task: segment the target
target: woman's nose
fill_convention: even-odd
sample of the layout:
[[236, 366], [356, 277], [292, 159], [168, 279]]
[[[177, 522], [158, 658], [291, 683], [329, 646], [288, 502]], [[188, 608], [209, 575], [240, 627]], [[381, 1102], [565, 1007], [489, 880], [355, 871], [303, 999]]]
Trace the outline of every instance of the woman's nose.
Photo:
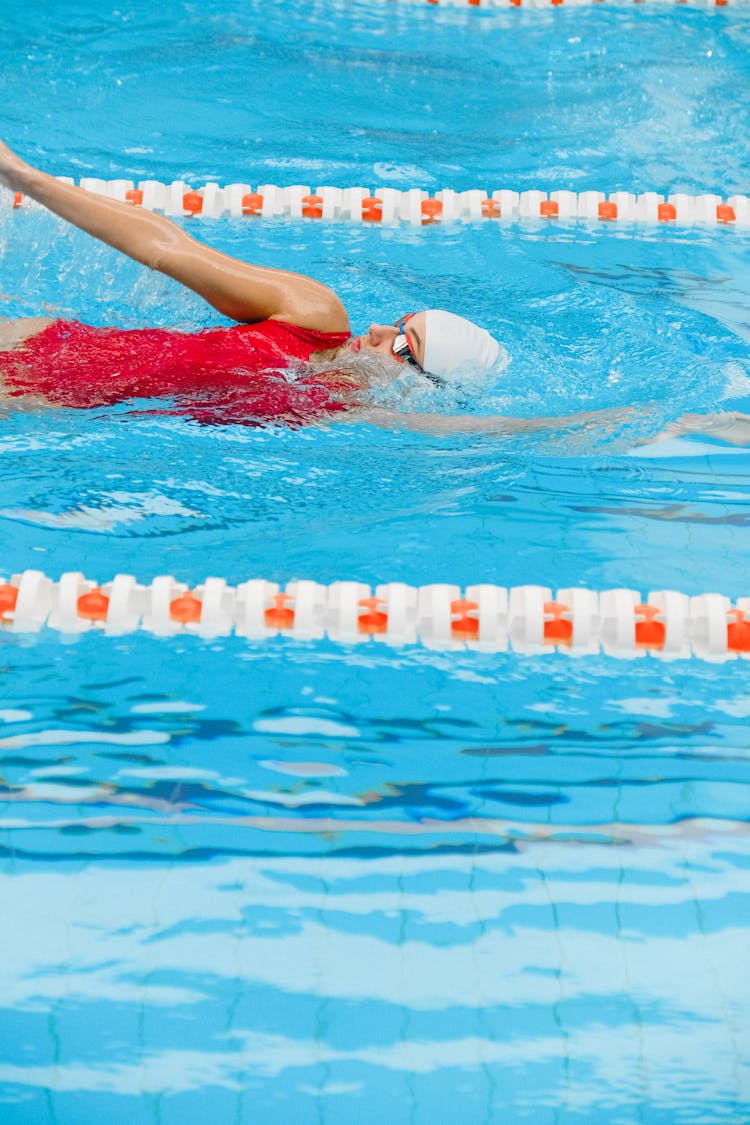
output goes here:
[[389, 340], [389, 337], [393, 335], [394, 331], [392, 327], [379, 324], [374, 322], [370, 327], [369, 332], [371, 342], [374, 346], [378, 346]]

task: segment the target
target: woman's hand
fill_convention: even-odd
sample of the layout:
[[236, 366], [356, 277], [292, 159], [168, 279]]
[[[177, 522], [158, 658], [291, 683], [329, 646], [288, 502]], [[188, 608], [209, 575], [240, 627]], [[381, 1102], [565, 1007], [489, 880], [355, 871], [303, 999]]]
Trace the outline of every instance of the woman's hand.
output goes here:
[[30, 167], [6, 145], [0, 140], [0, 184], [12, 190], [20, 190], [23, 173]]

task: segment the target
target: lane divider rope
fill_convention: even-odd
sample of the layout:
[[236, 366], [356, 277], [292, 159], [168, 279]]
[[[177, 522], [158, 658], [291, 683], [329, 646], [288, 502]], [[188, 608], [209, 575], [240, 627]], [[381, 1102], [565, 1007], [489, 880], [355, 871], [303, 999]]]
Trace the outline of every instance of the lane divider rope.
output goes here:
[[627, 659], [648, 655], [668, 660], [693, 656], [713, 662], [750, 657], [750, 597], [739, 598], [733, 606], [728, 597], [713, 592], [692, 597], [672, 590], [651, 591], [644, 602], [638, 590], [623, 588], [598, 592], [578, 587], [559, 589], [554, 596], [549, 587], [530, 585], [507, 588], [487, 583], [466, 587], [439, 583], [415, 587], [397, 581], [372, 588], [356, 581], [337, 581], [325, 586], [309, 579], [290, 582], [286, 586], [256, 578], [233, 587], [213, 576], [193, 588], [165, 574], [142, 586], [132, 575], [119, 574], [102, 585], [78, 572], [65, 573], [55, 582], [40, 571], [28, 570], [0, 580], [0, 633], [36, 633], [46, 626], [69, 636], [95, 630], [113, 636], [142, 631], [163, 637], [192, 634], [206, 639], [233, 635], [259, 642], [279, 635], [301, 641], [328, 640], [349, 645], [380, 641], [390, 646], [421, 645], [438, 650], [472, 649], [489, 653], [512, 651], [533, 655], [557, 651], [573, 656], [604, 654]]
[[[456, 191], [446, 188], [431, 195], [422, 189], [381, 188], [374, 192], [364, 187], [317, 187], [314, 192], [306, 185], [277, 186], [236, 183], [222, 187], [213, 181], [193, 189], [183, 180], [165, 183], [155, 180], [134, 181], [81, 178], [80, 185], [83, 189], [172, 217], [220, 218], [225, 217], [335, 221], [426, 226], [434, 223], [525, 220], [660, 223], [687, 226], [698, 224], [750, 227], [750, 196], [737, 194], [726, 197], [709, 193], [697, 195], [677, 193], [666, 196], [652, 191], [644, 193], [558, 190], [548, 193], [537, 190], [518, 192], [509, 189]], [[14, 209], [39, 206], [16, 192], [13, 203]], [[57, 177], [64, 183], [76, 182], [68, 177]]]
[[[423, 0], [428, 4], [435, 6], [454, 7], [513, 8], [543, 8], [554, 6], [576, 7], [596, 3], [604, 3], [606, 0]], [[730, 0], [690, 0], [691, 6], [710, 7], [723, 7], [728, 5]], [[688, 0], [660, 0], [664, 3], [687, 5]], [[748, 0], [731, 0], [732, 6], [743, 6]], [[630, 0], [631, 3], [641, 4], [645, 0]], [[616, 5], [611, 2], [607, 6], [611, 7]]]

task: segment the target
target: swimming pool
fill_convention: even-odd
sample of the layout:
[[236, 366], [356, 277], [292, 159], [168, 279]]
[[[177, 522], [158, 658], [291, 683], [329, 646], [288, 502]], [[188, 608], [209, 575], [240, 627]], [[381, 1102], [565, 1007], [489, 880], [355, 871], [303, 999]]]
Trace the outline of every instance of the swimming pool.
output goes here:
[[[3, 1123], [337, 1122], [732, 1123], [747, 1120], [747, 664], [442, 651], [423, 647], [89, 633], [76, 639], [48, 630], [27, 638], [2, 631], [3, 932], [0, 1097]], [[496, 385], [418, 397], [402, 384], [382, 395], [407, 408], [542, 415], [637, 403], [642, 411], [616, 434], [441, 438], [355, 426], [300, 430], [201, 426], [142, 402], [90, 412], [32, 410], [2, 419], [2, 575], [27, 569], [200, 582], [209, 574], [244, 579], [574, 586], [747, 593], [749, 453], [713, 440], [634, 446], [684, 410], [748, 408], [748, 232], [737, 227], [529, 222], [402, 226], [197, 218], [192, 229], [229, 252], [315, 274], [345, 294], [355, 326], [428, 302], [484, 319], [514, 358]], [[398, 4], [183, 4], [98, 6], [82, 1], [8, 13], [0, 43], [3, 134], [23, 152], [62, 176], [343, 186], [741, 193], [747, 190], [749, 17], [745, 10], [640, 5], [508, 12]], [[200, 325], [214, 319], [198, 300], [36, 211], [15, 211], [4, 197], [0, 219], [3, 308], [11, 316], [45, 311], [102, 323]]]

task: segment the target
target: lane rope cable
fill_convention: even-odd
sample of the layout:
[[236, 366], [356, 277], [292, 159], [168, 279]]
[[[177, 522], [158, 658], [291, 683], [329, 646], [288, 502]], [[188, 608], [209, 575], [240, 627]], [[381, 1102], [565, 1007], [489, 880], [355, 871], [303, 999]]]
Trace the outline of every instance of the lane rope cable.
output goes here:
[[46, 626], [70, 637], [94, 630], [113, 637], [141, 630], [162, 637], [190, 634], [207, 639], [233, 635], [257, 642], [281, 636], [300, 641], [327, 640], [346, 645], [379, 642], [396, 647], [419, 644], [437, 650], [471, 649], [489, 653], [512, 651], [530, 655], [559, 652], [574, 656], [604, 654], [627, 659], [648, 655], [665, 660], [694, 657], [713, 662], [750, 657], [750, 597], [738, 598], [734, 606], [728, 597], [714, 592], [691, 596], [672, 590], [651, 591], [644, 601], [639, 591], [623, 587], [596, 592], [579, 586], [558, 590], [536, 585], [517, 586], [432, 584], [416, 587], [397, 581], [372, 587], [356, 581], [335, 581], [327, 586], [311, 580], [290, 581], [285, 587], [258, 577], [232, 587], [223, 578], [211, 577], [193, 588], [169, 575], [155, 577], [149, 585], [139, 584], [132, 575], [120, 574], [101, 584], [77, 572], [66, 572], [56, 581], [32, 569], [0, 579], [0, 633], [21, 634], [36, 633]]
[[[193, 189], [183, 180], [170, 182], [83, 178], [78, 183], [83, 189], [175, 218], [259, 218], [422, 226], [441, 223], [495, 221], [501, 224], [513, 221], [631, 223], [750, 227], [750, 196], [742, 194], [675, 194], [587, 191], [583, 192], [497, 189], [441, 190], [432, 195], [419, 188], [408, 189], [322, 186], [312, 191], [308, 185], [279, 186], [271, 184], [232, 183], [223, 187], [212, 181]], [[41, 208], [17, 191], [13, 199], [13, 210]], [[74, 179], [60, 176], [62, 182], [74, 184]]]
[[[424, 3], [434, 6], [461, 8], [467, 7], [500, 9], [517, 8], [547, 8], [551, 6], [577, 7], [592, 4], [604, 4], [606, 0], [410, 0], [411, 4]], [[730, 0], [658, 0], [658, 2], [666, 4], [692, 6], [712, 8], [729, 6]], [[627, 3], [642, 4], [643, 0], [608, 0], [607, 7], [622, 6]], [[731, 0], [732, 7], [744, 6], [749, 0]]]

